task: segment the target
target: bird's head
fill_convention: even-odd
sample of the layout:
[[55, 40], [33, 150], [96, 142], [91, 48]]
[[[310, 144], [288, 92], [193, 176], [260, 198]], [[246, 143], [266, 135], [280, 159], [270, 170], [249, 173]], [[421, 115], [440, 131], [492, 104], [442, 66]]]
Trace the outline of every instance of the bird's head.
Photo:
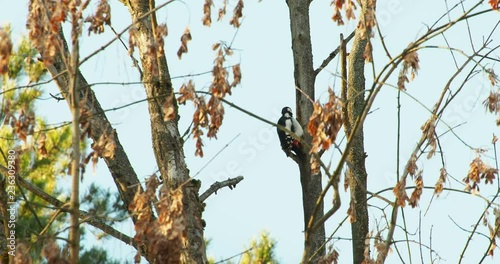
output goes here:
[[282, 112], [282, 115], [284, 115], [288, 114], [290, 117], [293, 116], [293, 113], [291, 108], [289, 107], [284, 107], [281, 112]]

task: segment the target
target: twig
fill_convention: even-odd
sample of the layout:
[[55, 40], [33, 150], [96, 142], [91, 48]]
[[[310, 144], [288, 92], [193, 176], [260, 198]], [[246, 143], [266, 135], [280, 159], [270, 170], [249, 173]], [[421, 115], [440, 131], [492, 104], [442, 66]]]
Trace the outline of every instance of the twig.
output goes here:
[[[314, 70], [314, 76], [318, 75], [321, 70], [323, 70], [340, 51], [340, 44], [335, 50], [331, 52], [328, 56], [317, 69]], [[354, 37], [356, 29], [344, 40], [346, 44], [347, 43]]]
[[54, 95], [51, 93], [48, 94], [58, 102], [64, 100], [66, 99], [63, 97], [58, 97]]
[[246, 250], [242, 252], [227, 258], [216, 262], [213, 264], [220, 264], [230, 260], [234, 258], [242, 255], [251, 251], [255, 247], [251, 247]]
[[237, 138], [242, 134], [240, 133], [239, 133], [229, 142], [221, 149], [208, 161], [203, 165], [195, 175], [190, 178], [194, 178], [205, 168], [223, 151]]
[[220, 182], [216, 182], [214, 183], [202, 194], [199, 197], [200, 202], [204, 202], [208, 197], [214, 193], [216, 194], [216, 192], [220, 189], [224, 187], [229, 187], [231, 190], [236, 187], [237, 184], [245, 178], [243, 176], [239, 176], [234, 178], [228, 178], [230, 179]]

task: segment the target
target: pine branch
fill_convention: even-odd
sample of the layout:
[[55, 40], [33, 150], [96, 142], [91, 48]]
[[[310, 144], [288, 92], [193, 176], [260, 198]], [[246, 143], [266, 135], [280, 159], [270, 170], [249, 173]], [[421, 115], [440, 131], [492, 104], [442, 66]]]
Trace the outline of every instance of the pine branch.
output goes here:
[[245, 178], [243, 176], [239, 176], [234, 178], [228, 178], [230, 179], [220, 182], [216, 182], [214, 183], [202, 194], [199, 197], [200, 202], [204, 202], [208, 197], [214, 193], [216, 194], [216, 192], [220, 189], [224, 187], [229, 187], [231, 190], [236, 187], [237, 184]]
[[[97, 228], [121, 241], [126, 244], [130, 245], [139, 250], [139, 247], [132, 237], [130, 237], [124, 234], [110, 226], [86, 211], [80, 210], [79, 213], [80, 219], [82, 219], [89, 224]], [[16, 179], [18, 184], [24, 188], [31, 192], [45, 201], [65, 212], [71, 212], [68, 208], [67, 204], [52, 196], [30, 182], [26, 180], [18, 174], [16, 174]], [[8, 171], [8, 169], [0, 164], [0, 171], [6, 174]], [[141, 248], [142, 252], [148, 252], [143, 250]]]

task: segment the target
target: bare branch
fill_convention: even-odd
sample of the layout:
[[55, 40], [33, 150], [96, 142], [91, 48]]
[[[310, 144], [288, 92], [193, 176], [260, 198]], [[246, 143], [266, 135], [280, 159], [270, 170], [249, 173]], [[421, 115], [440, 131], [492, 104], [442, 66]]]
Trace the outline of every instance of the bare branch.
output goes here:
[[[328, 56], [317, 69], [314, 70], [314, 76], [318, 75], [321, 70], [323, 70], [336, 56], [340, 51], [340, 44], [335, 50], [331, 52]], [[355, 30], [344, 40], [346, 44], [347, 43], [353, 38], [355, 34]]]
[[234, 178], [228, 178], [230, 179], [220, 182], [218, 182], [218, 181], [214, 183], [202, 194], [199, 197], [200, 202], [204, 202], [208, 197], [214, 193], [216, 194], [216, 192], [220, 189], [224, 187], [229, 187], [231, 190], [236, 187], [237, 184], [245, 178], [243, 176], [239, 176]]

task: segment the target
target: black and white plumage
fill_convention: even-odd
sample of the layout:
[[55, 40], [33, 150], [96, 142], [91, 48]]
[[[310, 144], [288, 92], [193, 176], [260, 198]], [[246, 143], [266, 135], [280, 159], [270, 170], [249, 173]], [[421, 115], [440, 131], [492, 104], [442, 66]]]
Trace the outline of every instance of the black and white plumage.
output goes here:
[[[290, 107], [284, 107], [282, 110], [282, 115], [277, 124], [286, 128], [300, 138], [303, 134], [303, 130], [300, 124], [293, 116], [292, 111]], [[277, 131], [281, 146], [288, 157], [292, 151], [296, 154], [298, 154], [300, 149], [300, 142], [296, 139], [295, 139], [290, 135], [286, 132], [281, 130], [278, 126]]]

